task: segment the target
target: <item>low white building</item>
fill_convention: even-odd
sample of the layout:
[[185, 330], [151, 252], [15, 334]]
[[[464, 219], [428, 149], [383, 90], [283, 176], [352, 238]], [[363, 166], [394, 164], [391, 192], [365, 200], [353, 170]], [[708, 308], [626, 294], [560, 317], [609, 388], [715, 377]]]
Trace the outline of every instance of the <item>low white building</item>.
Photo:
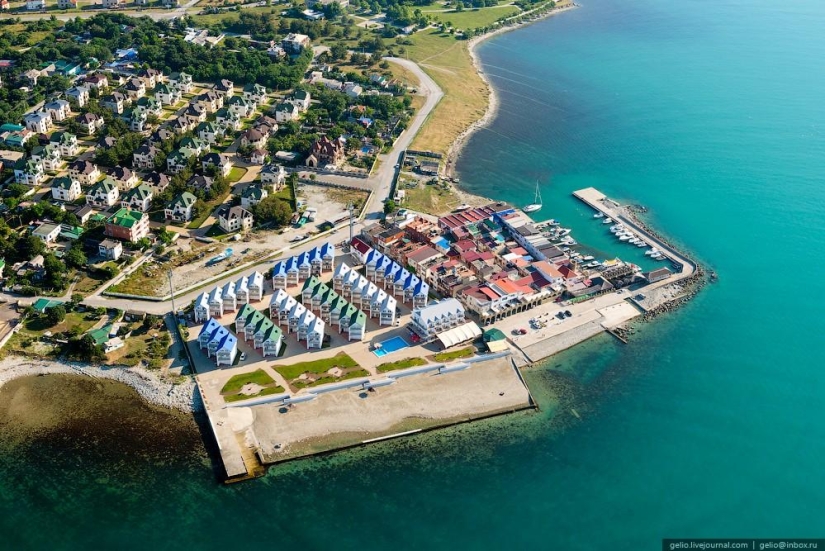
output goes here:
[[56, 178], [52, 181], [52, 187], [51, 189], [53, 198], [60, 201], [69, 202], [75, 201], [81, 195], [81, 187], [79, 181], [64, 176]]

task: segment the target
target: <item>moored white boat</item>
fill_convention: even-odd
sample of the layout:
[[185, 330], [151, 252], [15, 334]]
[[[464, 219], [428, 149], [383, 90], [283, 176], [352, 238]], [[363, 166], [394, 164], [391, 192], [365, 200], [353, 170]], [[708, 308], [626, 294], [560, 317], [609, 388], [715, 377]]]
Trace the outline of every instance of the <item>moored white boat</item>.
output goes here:
[[605, 224], [609, 224], [613, 223], [613, 220], [610, 218], [605, 218], [602, 223]]
[[603, 213], [599, 212], [593, 215], [593, 217], [597, 219], [600, 218], [601, 218], [605, 215]]

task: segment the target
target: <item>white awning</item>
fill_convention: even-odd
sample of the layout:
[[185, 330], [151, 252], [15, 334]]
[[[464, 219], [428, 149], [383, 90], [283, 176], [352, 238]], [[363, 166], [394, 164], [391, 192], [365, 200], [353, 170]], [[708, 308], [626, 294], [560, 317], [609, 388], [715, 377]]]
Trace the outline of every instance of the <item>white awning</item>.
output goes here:
[[475, 322], [470, 321], [462, 325], [441, 333], [436, 336], [444, 348], [448, 348], [458, 344], [473, 340], [481, 336], [483, 332]]

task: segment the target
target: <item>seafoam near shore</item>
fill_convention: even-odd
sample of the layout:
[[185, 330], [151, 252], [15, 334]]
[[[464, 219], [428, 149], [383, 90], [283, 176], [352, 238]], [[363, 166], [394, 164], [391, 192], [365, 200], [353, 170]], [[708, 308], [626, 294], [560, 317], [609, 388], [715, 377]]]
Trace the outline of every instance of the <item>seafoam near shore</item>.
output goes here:
[[99, 366], [68, 362], [62, 362], [50, 360], [37, 360], [11, 355], [0, 362], [0, 388], [7, 382], [20, 377], [49, 374], [72, 374], [114, 380], [132, 387], [149, 403], [186, 412], [202, 411], [203, 406], [193, 378], [188, 378], [178, 385], [162, 381], [155, 373], [140, 367], [110, 366]]
[[503, 26], [495, 30], [473, 38], [468, 43], [468, 50], [474, 66], [480, 77], [484, 82], [489, 92], [487, 109], [482, 117], [467, 128], [455, 139], [447, 153], [446, 174], [452, 176], [456, 161], [460, 155], [462, 149], [472, 134], [490, 123], [495, 117], [498, 111], [499, 105], [498, 97], [494, 87], [483, 70], [476, 49], [482, 42], [497, 35], [517, 29], [521, 27], [577, 7], [577, 3], [565, 7], [556, 9], [537, 15], [535, 19]]

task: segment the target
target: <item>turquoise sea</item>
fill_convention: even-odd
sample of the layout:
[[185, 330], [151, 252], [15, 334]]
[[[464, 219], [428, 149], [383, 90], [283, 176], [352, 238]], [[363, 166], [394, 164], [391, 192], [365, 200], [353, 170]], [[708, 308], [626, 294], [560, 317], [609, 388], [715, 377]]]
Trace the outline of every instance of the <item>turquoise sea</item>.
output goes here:
[[[135, 405], [112, 408], [94, 420], [105, 432], [83, 427], [0, 443], [0, 549], [169, 549], [183, 546], [222, 550], [261, 545], [286, 549], [657, 549], [665, 537], [823, 537], [825, 533], [825, 384], [820, 276], [825, 268], [825, 46], [825, 6], [815, 0], [695, 0], [690, 2], [586, 0], [581, 8], [492, 39], [478, 49], [486, 71], [500, 95], [501, 109], [495, 123], [472, 138], [457, 166], [464, 186], [481, 194], [521, 204], [531, 203], [536, 180], [542, 182], [543, 216], [557, 218], [602, 256], [639, 254], [614, 242], [569, 193], [592, 184], [618, 200], [646, 205], [649, 221], [719, 273], [720, 279], [686, 307], [643, 328], [627, 346], [599, 337], [528, 372], [526, 377], [543, 408], [538, 414], [520, 414], [270, 470], [265, 479], [229, 487], [219, 486], [202, 444], [186, 441], [170, 453], [165, 439], [138, 437], [142, 428]], [[160, 435], [176, 434], [184, 421], [155, 413], [148, 429]]]

